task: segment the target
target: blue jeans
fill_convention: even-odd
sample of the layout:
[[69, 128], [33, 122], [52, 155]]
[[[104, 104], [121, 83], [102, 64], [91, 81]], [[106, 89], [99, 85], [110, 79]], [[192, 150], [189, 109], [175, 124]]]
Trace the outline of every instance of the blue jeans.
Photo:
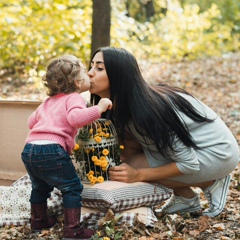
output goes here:
[[77, 208], [81, 207], [81, 193], [83, 189], [83, 185], [81, 183], [71, 159], [68, 153], [58, 144], [37, 145], [33, 144], [26, 144], [23, 150], [22, 155], [22, 160], [24, 164], [32, 182], [32, 189], [31, 193], [30, 202], [34, 204], [39, 204], [46, 203], [54, 187], [55, 187], [61, 191], [63, 199], [63, 208]]

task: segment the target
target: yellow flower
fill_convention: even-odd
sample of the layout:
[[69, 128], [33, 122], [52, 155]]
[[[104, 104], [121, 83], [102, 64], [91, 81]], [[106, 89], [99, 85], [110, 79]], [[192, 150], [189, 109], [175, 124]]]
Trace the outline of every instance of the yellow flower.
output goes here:
[[105, 136], [107, 138], [109, 138], [110, 134], [108, 133], [106, 133]]
[[103, 240], [110, 240], [110, 238], [108, 237], [103, 237]]
[[89, 181], [93, 181], [91, 180], [95, 177], [92, 175], [88, 175], [88, 176]]
[[93, 132], [93, 128], [89, 129], [89, 134], [92, 134]]
[[100, 165], [102, 168], [106, 168], [108, 164], [109, 163], [105, 160], [106, 161], [102, 161]]
[[118, 147], [123, 150], [125, 148], [123, 147], [125, 146], [121, 145]]
[[94, 136], [94, 140], [98, 143], [99, 143], [103, 140], [102, 139], [100, 136], [96, 136], [95, 138]]
[[90, 170], [88, 174], [90, 175], [94, 175], [94, 171]]
[[105, 122], [105, 126], [109, 126], [111, 124], [111, 120], [109, 120]]
[[99, 128], [97, 130], [98, 133], [102, 132], [102, 130], [103, 129]]
[[91, 151], [94, 152], [95, 150], [95, 148], [92, 148]]
[[79, 144], [75, 143], [75, 145], [73, 149], [75, 151], [76, 151], [80, 148]]
[[90, 151], [90, 149], [85, 149], [85, 153], [87, 153], [87, 155]]
[[105, 134], [102, 130], [100, 133], [99, 131], [99, 136], [104, 137], [105, 135]]
[[97, 179], [98, 182], [100, 183], [104, 182], [104, 178], [101, 176], [100, 175]]
[[92, 160], [94, 163], [97, 159], [98, 160], [97, 156], [92, 156]]
[[103, 149], [102, 152], [103, 155], [106, 156], [109, 154], [109, 150], [105, 149]]
[[100, 166], [101, 162], [101, 160], [97, 159], [98, 160], [94, 161], [94, 163], [96, 166]]
[[96, 184], [94, 183], [96, 182], [91, 180], [90, 183], [92, 185]]
[[106, 161], [106, 157], [105, 156], [101, 156], [100, 159], [102, 161]]

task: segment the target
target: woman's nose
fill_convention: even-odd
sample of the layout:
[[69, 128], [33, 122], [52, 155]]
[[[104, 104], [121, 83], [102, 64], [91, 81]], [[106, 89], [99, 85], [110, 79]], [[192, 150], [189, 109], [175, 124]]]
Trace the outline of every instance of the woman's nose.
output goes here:
[[87, 74], [89, 77], [93, 76], [93, 70], [91, 68], [87, 73]]

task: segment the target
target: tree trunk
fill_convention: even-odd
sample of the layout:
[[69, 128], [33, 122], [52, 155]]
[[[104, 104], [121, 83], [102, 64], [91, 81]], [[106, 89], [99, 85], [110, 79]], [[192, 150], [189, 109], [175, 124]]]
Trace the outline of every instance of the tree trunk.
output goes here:
[[155, 13], [154, 4], [153, 0], [151, 0], [147, 2], [145, 6], [146, 14], [146, 20], [149, 21], [151, 20], [149, 19], [153, 16], [154, 16]]
[[95, 53], [94, 52], [97, 48], [110, 45], [110, 37], [111, 17], [111, 7], [110, 0], [93, 0], [93, 5], [92, 26], [92, 37], [91, 50], [91, 54]]

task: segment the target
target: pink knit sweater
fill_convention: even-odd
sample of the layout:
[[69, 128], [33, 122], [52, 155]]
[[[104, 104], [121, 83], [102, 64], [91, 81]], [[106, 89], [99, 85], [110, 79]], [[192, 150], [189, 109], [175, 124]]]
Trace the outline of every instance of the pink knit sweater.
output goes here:
[[36, 110], [36, 111], [32, 113], [28, 119], [28, 124], [30, 131], [26, 139], [26, 143], [33, 141], [40, 140], [48, 140], [53, 141], [58, 143], [70, 154], [74, 146], [74, 139], [78, 131], [78, 129], [96, 120], [101, 116], [98, 106], [95, 106], [87, 108], [85, 102], [83, 98], [80, 94], [76, 93], [66, 94], [62, 93], [55, 96], [47, 98]]

